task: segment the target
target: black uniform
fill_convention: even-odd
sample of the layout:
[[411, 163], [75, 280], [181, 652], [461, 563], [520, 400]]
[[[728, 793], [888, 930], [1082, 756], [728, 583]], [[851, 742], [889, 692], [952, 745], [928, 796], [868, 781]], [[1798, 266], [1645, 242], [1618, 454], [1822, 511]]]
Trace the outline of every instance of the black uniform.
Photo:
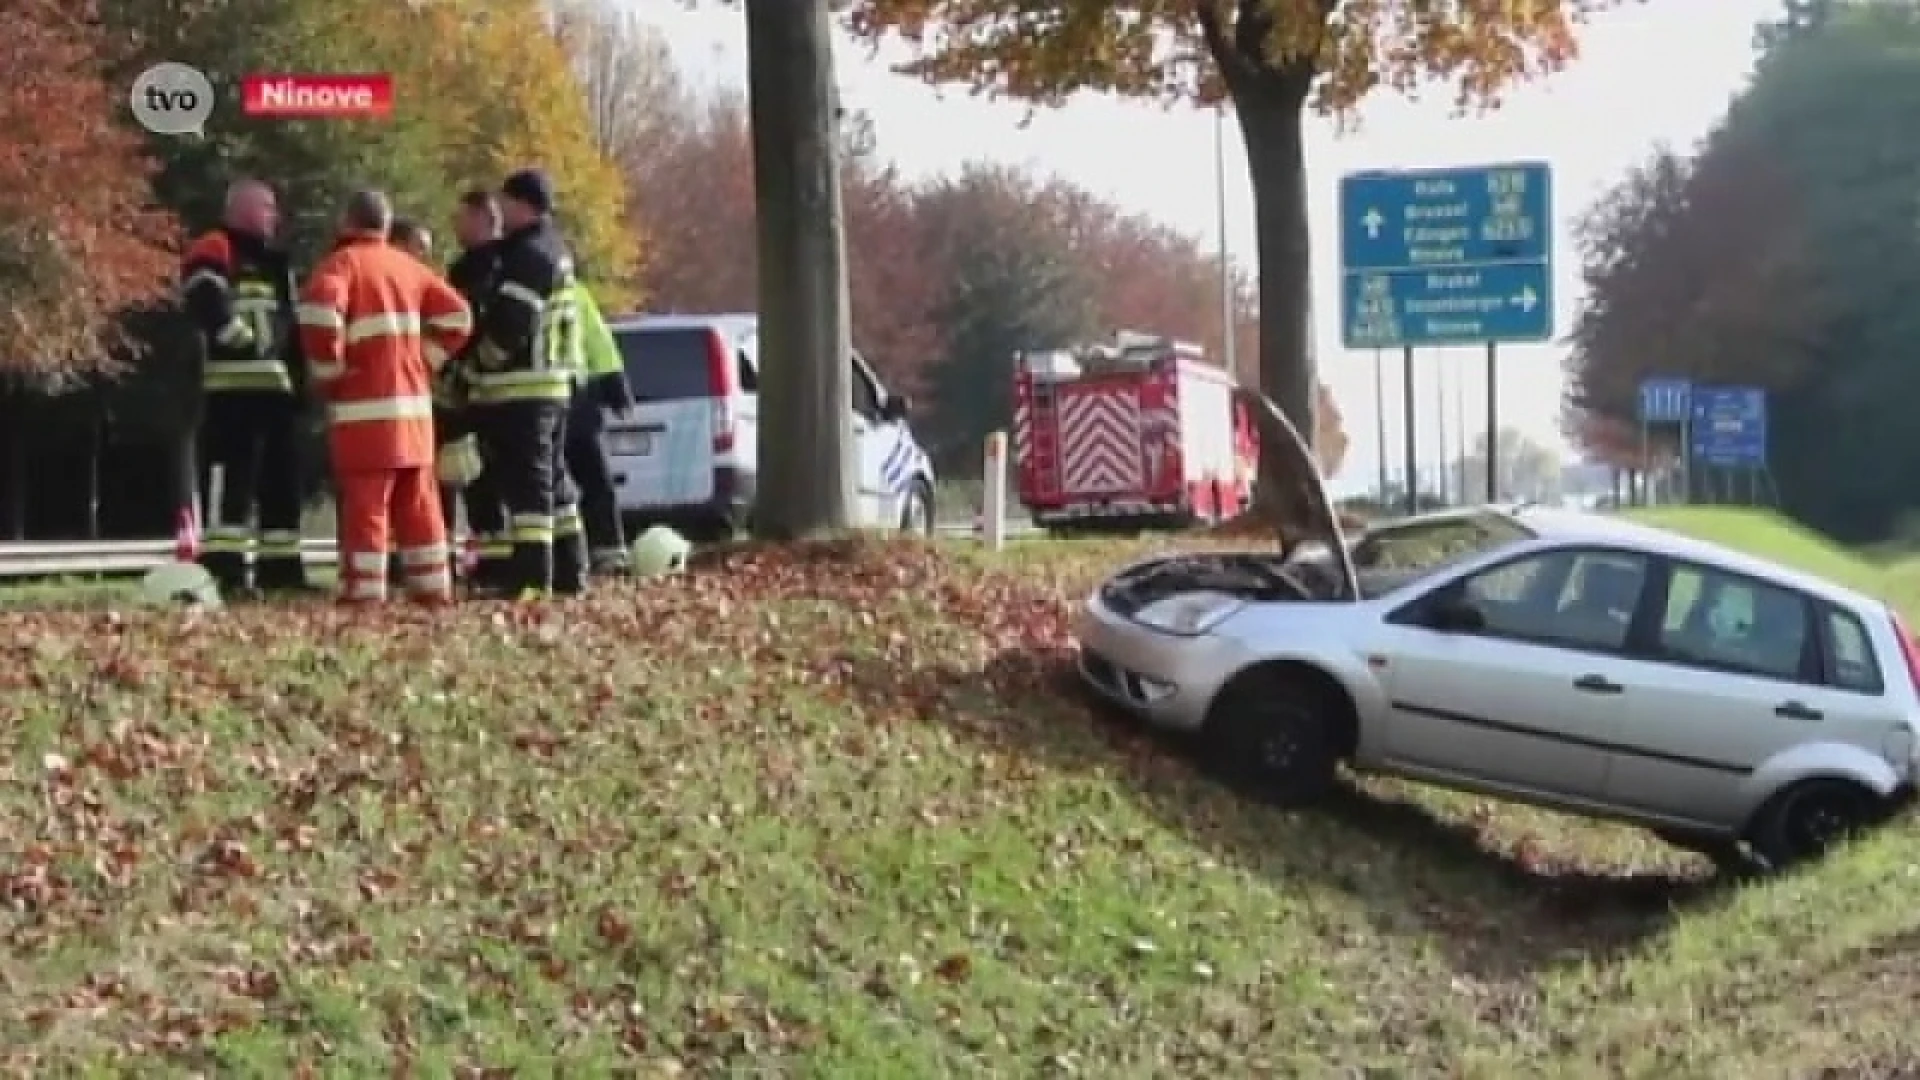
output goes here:
[[481, 442], [484, 470], [491, 473], [507, 508], [513, 553], [504, 584], [510, 590], [580, 592], [586, 586], [587, 554], [578, 505], [563, 462], [566, 420], [581, 353], [572, 255], [550, 217], [504, 235], [497, 244], [497, 280], [481, 304], [472, 355], [472, 418]]
[[[300, 534], [302, 502], [301, 440], [307, 371], [299, 350], [294, 279], [287, 256], [260, 237], [225, 227], [203, 234], [188, 251], [182, 267], [182, 298], [205, 346], [201, 367], [203, 398], [199, 449], [201, 505], [208, 517], [201, 562], [224, 588], [298, 589], [306, 586]], [[212, 476], [217, 468], [223, 477], [218, 505], [212, 505]]]
[[[506, 511], [492, 472], [486, 469], [460, 493], [466, 507], [467, 524], [479, 548], [480, 563], [475, 577], [482, 586], [503, 582], [511, 552], [511, 542], [507, 532]], [[495, 286], [498, 272], [497, 246], [489, 242], [463, 251], [448, 268], [448, 281], [464, 296], [478, 321], [483, 306]], [[474, 433], [471, 405], [452, 402], [436, 410], [436, 430], [441, 446]], [[454, 491], [446, 488], [443, 492], [443, 512], [450, 530], [454, 519]], [[470, 348], [449, 365], [449, 374], [459, 378], [459, 373], [470, 369]], [[455, 397], [465, 397], [464, 389], [455, 392]]]

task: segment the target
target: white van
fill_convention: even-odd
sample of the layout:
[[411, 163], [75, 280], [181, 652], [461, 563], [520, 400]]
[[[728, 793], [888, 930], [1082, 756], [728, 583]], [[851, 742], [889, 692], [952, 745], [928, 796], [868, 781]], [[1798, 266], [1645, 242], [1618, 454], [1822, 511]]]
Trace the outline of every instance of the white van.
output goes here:
[[[697, 535], [724, 534], [748, 524], [757, 488], [759, 338], [755, 314], [716, 314], [629, 317], [610, 321], [637, 405], [631, 418], [608, 420], [605, 438], [620, 508], [630, 529], [663, 522]], [[852, 358], [855, 432], [858, 452], [857, 512], [862, 526], [932, 533], [934, 479], [929, 459], [906, 424], [907, 399], [888, 392], [857, 352]]]

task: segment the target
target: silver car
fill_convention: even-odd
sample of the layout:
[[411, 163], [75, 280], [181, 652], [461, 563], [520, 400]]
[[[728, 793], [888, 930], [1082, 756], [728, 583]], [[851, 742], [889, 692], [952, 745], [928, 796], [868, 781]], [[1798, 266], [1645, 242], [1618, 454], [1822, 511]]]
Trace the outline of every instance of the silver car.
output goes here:
[[1160, 726], [1197, 732], [1233, 777], [1286, 804], [1307, 804], [1330, 791], [1339, 764], [1648, 827], [1669, 841], [1725, 861], [1780, 866], [1817, 856], [1837, 840], [1883, 818], [1913, 790], [1920, 719], [1920, 656], [1900, 619], [1882, 602], [1774, 564], [1620, 518], [1547, 508], [1489, 507], [1415, 517], [1357, 537], [1342, 536], [1319, 476], [1289, 427], [1300, 476], [1283, 551], [1175, 555], [1128, 566], [1096, 589], [1078, 623], [1081, 675], [1100, 696]]

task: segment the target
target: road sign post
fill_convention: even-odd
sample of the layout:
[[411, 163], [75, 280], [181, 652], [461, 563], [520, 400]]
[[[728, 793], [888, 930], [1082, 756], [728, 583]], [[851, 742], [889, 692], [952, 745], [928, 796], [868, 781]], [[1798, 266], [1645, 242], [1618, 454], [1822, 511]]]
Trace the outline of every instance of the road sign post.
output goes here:
[[1683, 466], [1685, 501], [1691, 501], [1693, 482], [1690, 456], [1687, 452], [1690, 440], [1689, 433], [1693, 387], [1689, 379], [1657, 377], [1643, 380], [1639, 387], [1637, 414], [1640, 442], [1640, 464], [1646, 501], [1651, 502], [1651, 491], [1645, 482], [1651, 462], [1652, 431], [1657, 426], [1673, 425], [1678, 427]]
[[1689, 399], [1687, 449], [1689, 461], [1704, 464], [1725, 478], [1729, 499], [1737, 499], [1742, 479], [1752, 499], [1757, 502], [1762, 491], [1772, 489], [1768, 453], [1769, 425], [1768, 399], [1765, 390], [1754, 387], [1694, 387]]
[[[1342, 258], [1341, 297], [1343, 340], [1348, 349], [1402, 348], [1410, 368], [1415, 348], [1484, 344], [1487, 348], [1488, 407], [1488, 501], [1498, 500], [1497, 349], [1500, 343], [1547, 342], [1553, 335], [1551, 172], [1545, 163], [1513, 163], [1469, 168], [1348, 174], [1341, 181]], [[1407, 431], [1410, 487], [1417, 453], [1410, 423]], [[1406, 414], [1413, 415], [1412, 376], [1408, 371]]]

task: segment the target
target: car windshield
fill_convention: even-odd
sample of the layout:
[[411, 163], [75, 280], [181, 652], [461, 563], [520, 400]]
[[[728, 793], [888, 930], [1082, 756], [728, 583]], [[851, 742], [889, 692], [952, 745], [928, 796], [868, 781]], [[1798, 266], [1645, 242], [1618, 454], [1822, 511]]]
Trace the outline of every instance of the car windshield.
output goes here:
[[1510, 515], [1488, 512], [1446, 517], [1438, 520], [1391, 524], [1366, 532], [1354, 544], [1352, 555], [1356, 572], [1362, 577], [1362, 593], [1371, 596], [1407, 586], [1447, 567], [1534, 535]]

